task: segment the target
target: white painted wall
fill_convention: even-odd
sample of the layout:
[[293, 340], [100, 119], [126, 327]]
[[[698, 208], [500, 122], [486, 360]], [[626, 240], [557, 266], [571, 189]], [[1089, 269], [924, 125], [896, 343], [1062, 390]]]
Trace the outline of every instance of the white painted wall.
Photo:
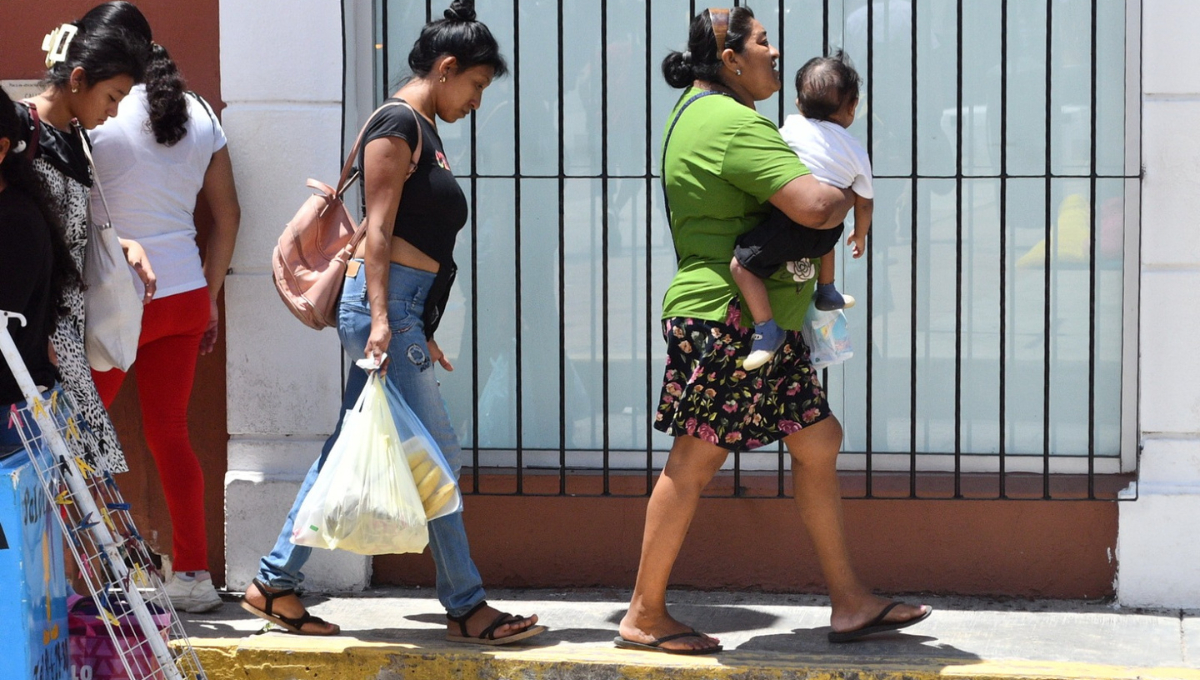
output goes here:
[[[302, 478], [335, 424], [341, 397], [341, 352], [335, 330], [312, 331], [295, 320], [278, 299], [270, 277], [270, 254], [283, 226], [310, 192], [303, 185], [309, 176], [332, 182], [341, 166], [342, 126], [342, 5], [320, 0], [222, 0], [220, 4], [220, 45], [223, 98], [229, 106], [222, 113], [242, 205], [242, 229], [226, 287], [229, 456], [226, 483], [226, 582], [229, 589], [242, 590], [255, 575], [259, 558], [270, 551]], [[370, 583], [370, 559], [348, 553], [317, 550], [304, 571], [309, 589], [327, 591], [361, 589]]]
[[1120, 504], [1118, 547], [1118, 598], [1123, 605], [1200, 608], [1200, 540], [1196, 539], [1200, 515], [1200, 311], [1194, 300], [1200, 285], [1200, 194], [1195, 187], [1200, 186], [1200, 51], [1195, 50], [1195, 36], [1200, 29], [1200, 3], [1180, 0], [1143, 0], [1143, 93], [1142, 144], [1145, 175], [1142, 198], [1140, 411], [1142, 449], [1137, 501]]

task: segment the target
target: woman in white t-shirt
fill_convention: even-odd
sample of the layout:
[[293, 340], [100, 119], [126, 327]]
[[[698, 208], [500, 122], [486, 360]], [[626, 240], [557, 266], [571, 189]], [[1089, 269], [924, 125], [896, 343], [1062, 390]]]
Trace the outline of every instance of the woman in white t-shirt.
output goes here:
[[[173, 573], [165, 586], [175, 608], [192, 612], [209, 611], [222, 605], [209, 577], [202, 470], [188, 437], [187, 414], [198, 355], [213, 351], [219, 322], [217, 302], [231, 258], [241, 217], [224, 133], [211, 108], [197, 95], [185, 91], [184, 82], [164, 47], [153, 43], [144, 85], [137, 86], [121, 103], [116, 117], [91, 132], [97, 172], [107, 200], [108, 219], [121, 237], [140, 241], [158, 275], [156, 295], [145, 307], [137, 357], [137, 381], [146, 440], [157, 465], [171, 517], [173, 533]], [[111, 2], [92, 10], [105, 13], [104, 19], [151, 40], [150, 28], [141, 12], [129, 2]], [[214, 223], [203, 259], [197, 245], [194, 211], [199, 194], [209, 203]], [[93, 376], [106, 408], [114, 400], [126, 374], [116, 369]], [[91, 206], [93, 214], [105, 219], [105, 205], [94, 194]]]

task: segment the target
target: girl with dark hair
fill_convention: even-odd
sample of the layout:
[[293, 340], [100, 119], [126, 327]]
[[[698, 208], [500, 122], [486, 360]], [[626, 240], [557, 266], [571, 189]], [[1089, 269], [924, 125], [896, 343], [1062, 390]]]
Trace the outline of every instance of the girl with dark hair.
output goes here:
[[[367, 234], [349, 268], [339, 307], [339, 337], [350, 360], [364, 356], [373, 359], [431, 432], [456, 474], [461, 466], [461, 448], [440, 393], [433, 367], [454, 370], [433, 337], [456, 268], [452, 256], [455, 240], [467, 217], [467, 201], [446, 160], [436, 119], [452, 124], [480, 106], [482, 94], [495, 77], [507, 71], [496, 41], [483, 23], [476, 21], [472, 3], [455, 1], [442, 19], [425, 25], [408, 58], [414, 76], [389, 99], [406, 105], [385, 108], [367, 123], [360, 159], [365, 193]], [[490, 645], [510, 644], [546, 631], [536, 618], [505, 614], [487, 605], [480, 575], [471, 558], [461, 512], [429, 521], [429, 543], [436, 569], [437, 594], [447, 613], [448, 641]], [[257, 578], [247, 589], [242, 607], [297, 634], [332, 635], [340, 628], [308, 614], [295, 594], [311, 549], [292, 544], [293, 522], [338, 435], [335, 430], [304, 481], [271, 554], [262, 558]], [[352, 366], [344, 391], [350, 408], [367, 382], [364, 370]]]
[[[124, 29], [103, 26], [83, 27], [79, 23], [59, 26], [47, 38], [47, 89], [37, 96], [14, 105], [28, 157], [53, 210], [77, 269], [82, 272], [88, 237], [88, 206], [92, 175], [84, 148], [89, 142], [85, 133], [116, 113], [118, 104], [143, 76], [147, 54], [146, 42]], [[65, 288], [64, 302], [70, 313], [60, 319], [52, 340], [62, 384], [71, 397], [79, 417], [89, 426], [81, 430], [85, 455], [114, 473], [128, 470], [114, 429], [93, 381], [84, 346], [85, 319], [82, 290], [75, 282]], [[137, 241], [121, 239], [127, 260], [145, 284], [145, 301], [154, 295], [155, 279], [147, 257]]]
[[[150, 26], [137, 6], [121, 1], [99, 5], [82, 18], [82, 26], [117, 26], [139, 36], [151, 51], [144, 85], [137, 85], [121, 103], [116, 116], [92, 132], [97, 176], [105, 191], [110, 218], [119, 236], [139, 240], [158, 269], [158, 294], [144, 308], [137, 358], [137, 382], [145, 439], [155, 460], [170, 514], [173, 535], [171, 569], [165, 587], [175, 608], [193, 612], [212, 611], [223, 604], [210, 579], [205, 515], [203, 471], [190, 443], [187, 416], [198, 355], [213, 351], [218, 325], [217, 302], [232, 255], [241, 217], [226, 138], [212, 110], [197, 95], [187, 92], [176, 65], [162, 46], [151, 42]], [[198, 195], [202, 195], [212, 209], [213, 227], [202, 263], [193, 216]], [[126, 374], [116, 368], [93, 376], [106, 407], [115, 400]], [[97, 195], [92, 198], [92, 211], [100, 215], [105, 208]]]
[[[50, 355], [50, 337], [60, 316], [66, 313], [64, 302], [65, 290], [79, 285], [80, 276], [60, 231], [55, 228], [57, 217], [26, 155], [27, 142], [22, 141], [22, 125], [6, 92], [0, 89], [0, 241], [4, 246], [0, 251], [0, 310], [17, 313], [25, 317], [26, 326], [0, 319], [6, 325], [35, 384], [47, 389], [58, 382], [58, 373]], [[7, 407], [25, 400], [7, 363], [0, 359], [0, 406]], [[21, 443], [15, 428], [0, 428], [0, 456], [13, 449], [19, 449]]]
[[774, 206], [798, 223], [826, 228], [840, 224], [854, 200], [850, 191], [816, 181], [781, 137], [776, 125], [756, 112], [753, 105], [780, 90], [776, 50], [748, 7], [708, 10], [692, 20], [687, 52], [672, 52], [663, 62], [663, 74], [672, 86], [685, 89], [665, 129], [662, 172], [678, 268], [664, 298], [663, 327], [668, 361], [654, 426], [676, 439], [649, 501], [638, 574], [630, 606], [619, 626], [618, 647], [682, 654], [720, 652], [719, 641], [671, 617], [665, 604], [669, 577], [703, 490], [734, 449], [753, 449], [782, 439], [793, 459], [794, 496], [829, 588], [832, 607], [830, 640], [837, 643], [907, 626], [928, 616], [931, 609], [887, 601], [871, 594], [854, 573], [846, 547], [836, 462], [843, 431], [829, 407], [798, 328], [813, 293], [813, 267], [766, 280], [770, 304], [787, 336], [766, 373], [748, 373], [742, 366], [751, 346], [751, 331], [742, 321], [742, 302], [731, 273], [729, 255], [738, 236], [756, 227]]

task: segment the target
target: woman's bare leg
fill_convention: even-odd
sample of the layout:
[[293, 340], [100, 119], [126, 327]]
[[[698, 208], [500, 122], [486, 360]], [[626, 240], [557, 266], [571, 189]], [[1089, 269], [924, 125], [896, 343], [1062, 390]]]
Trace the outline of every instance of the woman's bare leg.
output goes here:
[[[719, 469], [729, 452], [689, 435], [676, 438], [665, 467], [655, 486], [648, 504], [639, 570], [629, 609], [620, 625], [620, 635], [630, 641], [646, 643], [668, 635], [688, 631], [692, 628], [672, 618], [666, 608], [666, 591], [671, 571], [696, 510], [701, 492]], [[682, 638], [665, 643], [662, 647], [672, 649], [701, 649], [715, 647], [719, 640], [705, 636]]]
[[[876, 617], [890, 601], [873, 595], [859, 580], [853, 569], [845, 539], [840, 486], [836, 469], [836, 461], [842, 438], [842, 430], [837, 418], [830, 416], [789, 436], [784, 440], [793, 458], [794, 495], [804, 524], [809, 534], [830, 594], [832, 612], [831, 621], [832, 630], [840, 632], [860, 628]], [[884, 621], [904, 621], [920, 616], [925, 610], [924, 606], [903, 605], [892, 610]]]

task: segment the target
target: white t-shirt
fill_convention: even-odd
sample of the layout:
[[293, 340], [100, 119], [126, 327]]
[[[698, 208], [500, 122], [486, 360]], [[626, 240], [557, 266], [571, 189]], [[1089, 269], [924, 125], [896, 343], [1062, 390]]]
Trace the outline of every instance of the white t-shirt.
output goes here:
[[873, 199], [872, 173], [869, 156], [859, 140], [837, 123], [806, 118], [798, 114], [788, 115], [780, 131], [782, 137], [797, 154], [813, 175], [820, 181], [841, 188], [850, 188], [862, 198]]
[[[197, 197], [213, 154], [225, 146], [226, 138], [218, 122], [195, 96], [185, 95], [189, 116], [186, 135], [172, 147], [158, 144], [149, 125], [149, 116], [145, 88], [139, 84], [121, 102], [116, 116], [90, 132], [98, 178], [104, 193], [113, 227], [121, 237], [137, 241], [144, 249], [157, 278], [157, 299], [207, 286], [203, 273], [193, 215]], [[103, 221], [106, 213], [98, 191], [91, 191], [91, 208], [94, 221]]]

